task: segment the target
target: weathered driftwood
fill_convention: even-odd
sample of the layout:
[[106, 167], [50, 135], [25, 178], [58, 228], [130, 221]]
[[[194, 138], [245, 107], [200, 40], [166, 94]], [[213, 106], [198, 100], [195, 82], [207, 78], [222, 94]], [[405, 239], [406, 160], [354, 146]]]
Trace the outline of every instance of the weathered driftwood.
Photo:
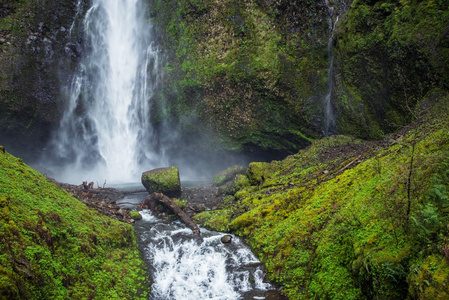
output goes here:
[[200, 235], [200, 230], [198, 227], [184, 211], [172, 200], [168, 197], [161, 193], [152, 193], [145, 198], [144, 202], [141, 203], [141, 208], [145, 208], [154, 211], [156, 211], [157, 206], [158, 202], [163, 204], [175, 214], [179, 217], [182, 222], [191, 229], [194, 234]]

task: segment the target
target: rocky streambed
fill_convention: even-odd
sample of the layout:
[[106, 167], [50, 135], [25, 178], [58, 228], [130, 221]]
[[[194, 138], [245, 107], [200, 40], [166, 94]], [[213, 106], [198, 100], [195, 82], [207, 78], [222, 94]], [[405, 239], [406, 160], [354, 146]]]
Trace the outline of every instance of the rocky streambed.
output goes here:
[[[89, 207], [94, 209], [103, 214], [127, 223], [134, 223], [135, 221], [130, 214], [130, 210], [135, 208], [139, 203], [143, 201], [148, 194], [145, 189], [134, 188], [130, 189], [123, 188], [99, 187], [100, 186], [85, 189], [82, 184], [76, 185], [58, 182], [54, 180], [52, 181]], [[182, 187], [181, 202], [187, 203], [183, 207], [184, 211], [189, 215], [209, 209], [214, 209], [223, 201], [223, 197], [218, 192], [218, 187], [208, 184], [209, 185]]]
[[[148, 193], [145, 189], [97, 187], [86, 189], [81, 185], [72, 185], [55, 182], [89, 207], [96, 209], [101, 213], [121, 221], [134, 224], [139, 241], [139, 247], [149, 267], [152, 285], [151, 300], [169, 299], [198, 299], [209, 298], [225, 300], [240, 299], [246, 300], [255, 299], [265, 299], [278, 300], [285, 299], [275, 286], [265, 280], [264, 266], [251, 251], [248, 245], [235, 236], [224, 233], [209, 231], [201, 227], [201, 236], [194, 235], [186, 226], [174, 218], [168, 218], [162, 212], [157, 216], [148, 210], [139, 211], [143, 219], [139, 221], [133, 219], [130, 211], [137, 209], [139, 204], [147, 197]], [[211, 184], [184, 186], [179, 200], [185, 213], [191, 216], [198, 212], [217, 208], [223, 201], [219, 188]]]

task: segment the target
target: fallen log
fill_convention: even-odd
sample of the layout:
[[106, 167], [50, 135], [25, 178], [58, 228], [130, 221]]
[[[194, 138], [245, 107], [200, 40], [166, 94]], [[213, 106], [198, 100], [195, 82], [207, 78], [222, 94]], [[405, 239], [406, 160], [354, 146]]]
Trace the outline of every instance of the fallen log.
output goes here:
[[194, 234], [200, 235], [200, 230], [198, 227], [184, 211], [172, 200], [168, 197], [161, 193], [156, 193], [154, 192], [146, 197], [144, 201], [141, 203], [140, 207], [145, 209], [149, 209], [153, 211], [156, 211], [158, 201], [163, 204], [175, 214], [176, 214], [185, 225], [191, 229]]

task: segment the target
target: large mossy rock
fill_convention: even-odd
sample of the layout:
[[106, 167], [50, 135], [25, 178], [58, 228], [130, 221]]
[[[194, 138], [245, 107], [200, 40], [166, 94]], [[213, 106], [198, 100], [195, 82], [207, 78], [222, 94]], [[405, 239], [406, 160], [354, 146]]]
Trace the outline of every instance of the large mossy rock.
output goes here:
[[274, 168], [273, 164], [272, 164], [265, 162], [253, 162], [249, 164], [249, 167], [247, 171], [247, 176], [252, 186], [253, 185], [258, 185], [264, 182], [266, 178], [268, 178], [274, 170], [273, 168]]
[[172, 167], [154, 169], [144, 172], [141, 179], [142, 183], [146, 189], [150, 194], [154, 192], [162, 193], [169, 197], [179, 197], [181, 194], [181, 187], [179, 174], [179, 170], [177, 166], [170, 166]]
[[215, 185], [219, 186], [223, 185], [232, 180], [239, 174], [245, 174], [247, 170], [248, 169], [240, 165], [234, 165], [220, 172], [214, 176], [214, 181]]
[[247, 176], [242, 174], [238, 174], [232, 179], [234, 180], [229, 181], [223, 185], [219, 187], [218, 192], [219, 190], [219, 194], [224, 195], [233, 195], [239, 190], [245, 187], [250, 185], [250, 182]]

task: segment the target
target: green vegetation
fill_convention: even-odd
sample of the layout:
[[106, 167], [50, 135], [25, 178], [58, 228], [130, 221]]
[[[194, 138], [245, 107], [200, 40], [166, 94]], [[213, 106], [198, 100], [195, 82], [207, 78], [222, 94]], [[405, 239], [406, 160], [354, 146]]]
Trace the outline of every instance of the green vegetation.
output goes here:
[[[173, 123], [178, 122], [181, 134], [187, 135], [194, 131], [204, 135], [202, 142], [205, 146], [230, 149], [235, 151], [259, 149], [281, 151], [294, 151], [300, 146], [308, 146], [310, 137], [316, 138], [318, 133], [311, 123], [319, 117], [321, 109], [319, 100], [325, 89], [328, 64], [326, 49], [328, 30], [326, 19], [327, 11], [323, 4], [315, 1], [272, 1], [257, 2], [250, 1], [185, 0], [181, 1], [154, 1], [150, 4], [154, 22], [162, 32], [164, 48], [170, 53], [166, 70], [169, 89], [162, 92], [160, 99], [173, 119]], [[210, 136], [210, 132], [217, 132], [218, 138]]]
[[449, 38], [447, 29], [449, 25], [449, 2], [430, 0], [421, 1], [409, 0], [383, 0], [377, 1], [355, 0], [346, 14], [338, 25], [336, 36], [336, 58], [337, 98], [336, 103], [341, 130], [345, 133], [367, 138], [381, 138], [385, 133], [389, 133], [410, 122], [416, 106], [430, 89], [437, 87], [447, 90], [449, 79]]
[[0, 299], [146, 299], [149, 288], [148, 277], [145, 271], [146, 267], [140, 256], [134, 231], [132, 226], [106, 217], [87, 207], [51, 182], [41, 174], [26, 166], [21, 160], [9, 155], [2, 146], [0, 152]]
[[236, 175], [241, 174], [245, 174], [246, 172], [246, 168], [240, 165], [234, 165], [220, 172], [214, 176], [214, 184], [218, 186], [222, 185], [235, 178]]
[[[161, 32], [163, 47], [168, 53], [168, 63], [166, 68], [167, 90], [161, 92], [158, 107], [165, 107], [165, 118], [172, 117], [172, 124], [178, 123], [180, 132], [186, 136], [194, 132], [202, 136], [201, 144], [207, 147], [223, 148], [235, 151], [272, 150], [292, 153], [322, 135], [323, 114], [322, 101], [328, 79], [329, 55], [327, 48], [330, 9], [323, 2], [311, 1], [271, 0], [263, 1], [203, 0], [184, 1], [155, 1], [151, 3], [152, 21]], [[421, 99], [433, 88], [448, 89], [449, 75], [449, 5], [448, 1], [382, 0], [378, 1], [356, 0], [343, 4], [339, 1], [328, 1], [334, 8], [333, 22], [338, 10], [340, 15], [334, 35], [334, 88], [333, 99], [340, 133], [367, 139], [380, 139], [410, 122]], [[219, 133], [216, 138], [211, 132]]]
[[130, 215], [132, 219], [136, 220], [140, 220], [142, 219], [142, 215], [137, 211], [132, 210], [131, 212], [130, 210]]
[[449, 295], [448, 275], [449, 271], [449, 139], [449, 95], [438, 91], [429, 95], [417, 111], [417, 120], [397, 133], [379, 142], [365, 142], [345, 136], [335, 136], [314, 142], [311, 146], [281, 161], [250, 164], [248, 175], [251, 185], [243, 188], [227, 199], [219, 211], [199, 213], [194, 219], [213, 229], [230, 230], [246, 238], [265, 265], [270, 278], [283, 285], [285, 293], [292, 299], [407, 299], [446, 299]]
[[179, 206], [178, 207], [182, 210], [186, 208], [188, 204], [187, 200], [173, 199], [172, 199], [175, 204]]
[[162, 193], [170, 197], [177, 197], [181, 195], [181, 186], [178, 166], [171, 166], [171, 167], [155, 169], [142, 173], [141, 181], [144, 186], [150, 194], [154, 192]]

